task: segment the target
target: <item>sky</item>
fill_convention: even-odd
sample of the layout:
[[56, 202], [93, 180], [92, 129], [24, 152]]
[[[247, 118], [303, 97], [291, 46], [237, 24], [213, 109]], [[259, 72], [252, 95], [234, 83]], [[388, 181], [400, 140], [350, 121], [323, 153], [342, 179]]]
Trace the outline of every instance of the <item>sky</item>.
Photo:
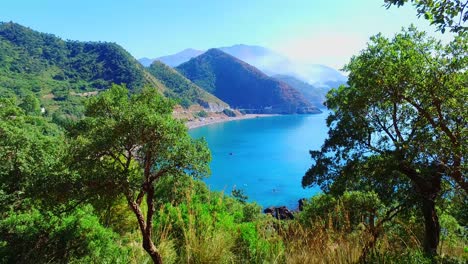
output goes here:
[[435, 28], [422, 18], [418, 19], [414, 8], [410, 5], [401, 8], [393, 7], [388, 10], [383, 6], [385, 0], [197, 0], [24, 0], [1, 0], [0, 21], [12, 21], [42, 32], [51, 33], [64, 39], [87, 41], [99, 41], [114, 42], [122, 46], [136, 58], [147, 57], [152, 58], [175, 53], [187, 48], [206, 49], [237, 44], [260, 45], [282, 53], [297, 62], [323, 64], [339, 69], [348, 62], [350, 57], [364, 48], [369, 37], [380, 32], [389, 37], [412, 23], [438, 37], [447, 38], [435, 32]]

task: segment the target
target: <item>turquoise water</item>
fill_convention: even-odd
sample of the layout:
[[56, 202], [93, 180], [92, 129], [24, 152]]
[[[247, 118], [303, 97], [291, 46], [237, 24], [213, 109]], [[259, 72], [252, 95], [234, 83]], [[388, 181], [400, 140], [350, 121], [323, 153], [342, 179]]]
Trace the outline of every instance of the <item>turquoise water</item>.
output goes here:
[[297, 208], [297, 201], [301, 198], [310, 197], [319, 191], [317, 187], [306, 189], [301, 188], [301, 179], [311, 164], [311, 160], [308, 151], [312, 149], [319, 149], [327, 135], [325, 120], [328, 112], [316, 115], [297, 115], [279, 116], [233, 121], [215, 124], [190, 130], [191, 136], [195, 138], [205, 137], [212, 152], [211, 176], [205, 180], [212, 190], [223, 191], [230, 194], [234, 186], [245, 191], [250, 201], [254, 201], [265, 207], [276, 205], [285, 205], [291, 208]]

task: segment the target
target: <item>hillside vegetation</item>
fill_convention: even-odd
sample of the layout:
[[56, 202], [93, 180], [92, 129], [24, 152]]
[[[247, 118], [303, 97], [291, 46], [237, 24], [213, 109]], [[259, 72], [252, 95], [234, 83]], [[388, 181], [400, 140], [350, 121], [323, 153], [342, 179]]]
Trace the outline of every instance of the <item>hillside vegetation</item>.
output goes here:
[[22, 99], [28, 97], [37, 97], [47, 113], [59, 116], [77, 117], [83, 115], [83, 101], [85, 97], [93, 96], [115, 84], [125, 84], [131, 91], [139, 91], [145, 86], [155, 87], [162, 93], [178, 102], [185, 107], [196, 104], [212, 110], [222, 111], [227, 105], [222, 101], [192, 84], [175, 71], [161, 64], [156, 64], [147, 70], [125, 50], [115, 43], [93, 42], [65, 41], [51, 34], [41, 33], [15, 23], [0, 23], [0, 96], [17, 96]]
[[198, 104], [215, 111], [221, 111], [229, 105], [199, 87], [172, 68], [159, 61], [154, 61], [146, 70], [163, 83], [167, 88], [165, 95], [170, 98], [178, 100], [183, 107], [187, 108], [191, 105]]
[[[219, 102], [161, 63], [153, 65], [154, 75], [161, 77], [161, 83], [116, 44], [63, 41], [51, 35], [39, 33], [13, 23], [1, 23], [0, 29], [0, 263], [216, 263], [359, 263], [460, 264], [468, 262], [468, 179], [466, 173], [468, 125], [467, 103], [468, 83], [467, 31], [458, 21], [446, 25], [456, 35], [446, 45], [411, 26], [391, 38], [378, 34], [372, 37], [361, 52], [352, 58], [344, 69], [350, 73], [347, 84], [328, 91], [326, 105], [329, 109], [327, 138], [319, 149], [310, 151], [311, 165], [302, 178], [302, 187], [320, 186], [322, 193], [301, 200], [297, 210], [283, 214], [285, 208], [270, 208], [262, 213], [262, 207], [249, 201], [242, 189], [212, 192], [202, 180], [210, 175], [211, 154], [206, 141], [191, 138], [183, 121], [174, 118], [175, 101], [168, 98], [179, 94], [192, 104], [198, 96]], [[298, 92], [283, 82], [272, 79], [253, 67], [218, 50], [212, 50], [183, 64], [177, 69], [200, 87], [237, 107], [284, 113], [296, 113], [311, 106]], [[416, 8], [444, 31], [445, 21], [467, 11], [448, 1], [412, 1]], [[64, 122], [48, 111], [74, 116]], [[388, 4], [403, 5], [409, 1], [391, 0]], [[203, 117], [208, 113], [200, 111], [198, 116]], [[42, 114], [41, 105], [47, 108]]]
[[113, 43], [91, 42], [65, 41], [53, 35], [38, 32], [15, 23], [0, 23], [0, 92], [1, 96], [14, 95], [24, 97], [29, 94], [37, 95], [47, 111], [55, 112], [58, 108], [67, 115], [80, 115], [83, 110], [82, 105], [82, 97], [107, 88], [113, 83], [120, 84], [125, 84], [132, 90], [139, 90], [145, 85], [150, 85], [161, 90], [165, 89], [160, 83], [149, 75], [145, 73], [144, 69], [131, 55], [118, 45]]

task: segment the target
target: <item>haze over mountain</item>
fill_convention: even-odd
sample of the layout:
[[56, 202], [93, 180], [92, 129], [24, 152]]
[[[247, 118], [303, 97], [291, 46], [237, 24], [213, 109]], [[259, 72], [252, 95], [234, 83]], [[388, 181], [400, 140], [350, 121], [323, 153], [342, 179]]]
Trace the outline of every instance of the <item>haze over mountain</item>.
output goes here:
[[257, 113], [317, 113], [321, 111], [317, 108], [313, 106], [296, 90], [285, 83], [277, 80], [268, 76], [256, 68], [218, 49], [211, 49], [201, 55], [192, 59], [175, 68], [181, 73], [196, 84], [229, 104], [233, 107]]
[[[332, 88], [345, 83], [347, 79], [342, 73], [328, 66], [310, 63], [311, 64], [296, 63], [292, 61], [285, 56], [264, 47], [240, 44], [227, 47], [221, 47], [219, 49], [249, 64], [254, 66], [270, 76], [279, 74], [282, 75], [289, 75], [308, 83], [318, 87]], [[182, 63], [189, 60], [190, 58], [195, 57], [204, 52], [200, 50], [187, 49], [175, 54], [157, 58], [152, 60], [159, 60], [173, 67], [178, 66], [178, 63]], [[145, 58], [138, 60], [144, 65], [149, 65], [151, 59]]]
[[322, 87], [316, 87], [311, 85], [292, 76], [286, 75], [275, 75], [271, 77], [286, 83], [303, 94], [306, 99], [314, 105], [320, 107], [324, 107], [324, 103], [326, 99], [326, 95], [329, 89]]

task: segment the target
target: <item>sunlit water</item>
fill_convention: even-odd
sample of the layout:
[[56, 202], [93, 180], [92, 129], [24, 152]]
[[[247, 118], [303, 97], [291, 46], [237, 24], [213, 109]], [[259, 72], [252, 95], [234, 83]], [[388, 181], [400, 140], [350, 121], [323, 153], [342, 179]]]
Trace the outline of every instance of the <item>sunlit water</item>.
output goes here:
[[249, 119], [215, 124], [190, 130], [191, 136], [195, 138], [204, 137], [208, 143], [212, 154], [211, 170], [213, 174], [205, 180], [212, 190], [223, 191], [230, 194], [234, 187], [244, 190], [250, 201], [255, 201], [264, 207], [281, 205], [285, 205], [291, 208], [297, 208], [298, 199], [310, 197], [319, 191], [317, 187], [305, 189], [301, 188], [301, 179], [311, 164], [309, 149], [319, 149], [326, 137], [327, 131], [325, 120], [328, 112], [316, 115], [294, 115]]

